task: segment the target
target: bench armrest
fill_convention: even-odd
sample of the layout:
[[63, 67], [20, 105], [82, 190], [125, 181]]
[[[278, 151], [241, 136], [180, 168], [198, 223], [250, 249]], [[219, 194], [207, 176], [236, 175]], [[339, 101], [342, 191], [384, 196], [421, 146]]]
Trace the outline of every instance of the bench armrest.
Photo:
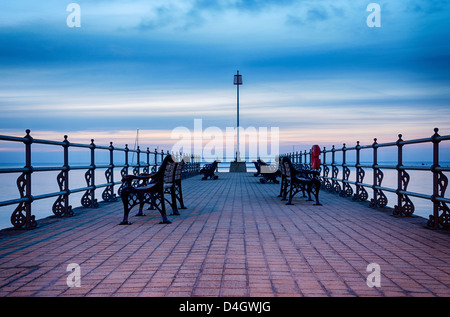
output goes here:
[[297, 172], [296, 175], [300, 175], [299, 174], [312, 177], [313, 178], [320, 176], [320, 172], [319, 171], [311, 170], [301, 169], [297, 169], [296, 172]]
[[156, 173], [152, 173], [154, 174], [149, 174], [131, 175], [126, 175], [122, 178], [122, 182], [126, 182], [130, 184], [134, 180], [146, 180], [151, 179], [157, 175]]

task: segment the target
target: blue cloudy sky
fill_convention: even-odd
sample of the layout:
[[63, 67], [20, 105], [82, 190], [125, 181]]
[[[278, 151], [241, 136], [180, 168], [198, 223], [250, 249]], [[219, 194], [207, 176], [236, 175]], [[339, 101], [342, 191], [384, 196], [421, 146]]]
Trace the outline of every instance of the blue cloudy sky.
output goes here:
[[[94, 137], [99, 144], [133, 144], [136, 130], [140, 129], [141, 143], [163, 147], [171, 142], [169, 133], [176, 127], [183, 126], [191, 129], [196, 118], [203, 118], [203, 127], [216, 126], [222, 129], [235, 125], [236, 87], [231, 83], [238, 68], [245, 79], [241, 91], [241, 127], [279, 127], [281, 151], [317, 143], [323, 145], [361, 142], [369, 145], [375, 136], [382, 142], [395, 141], [398, 133], [403, 133], [405, 139], [431, 136], [435, 127], [440, 127], [440, 134], [450, 134], [450, 0], [371, 1], [361, 0], [217, 0], [80, 0], [76, 1], [50, 0], [41, 1], [17, 0], [0, 3], [0, 134], [23, 136], [26, 128], [36, 137], [58, 140], [66, 133], [72, 141], [87, 143]], [[381, 6], [381, 28], [369, 28], [365, 22], [369, 13], [365, 10], [372, 1]], [[65, 22], [69, 14], [66, 9], [71, 2], [79, 3], [81, 10], [81, 28], [69, 28]]]

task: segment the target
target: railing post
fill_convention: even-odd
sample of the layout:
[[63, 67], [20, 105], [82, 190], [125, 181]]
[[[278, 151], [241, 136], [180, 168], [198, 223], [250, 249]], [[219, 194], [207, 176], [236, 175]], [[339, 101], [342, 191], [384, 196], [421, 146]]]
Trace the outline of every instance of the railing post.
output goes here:
[[438, 193], [439, 187], [438, 181], [439, 179], [439, 175], [435, 168], [439, 166], [439, 142], [436, 138], [439, 136], [437, 127], [433, 130], [436, 131], [432, 137], [433, 147], [433, 163], [432, 167], [433, 177], [433, 195], [432, 199], [433, 203], [433, 214], [430, 218], [429, 222], [436, 230], [439, 226], [439, 210], [440, 204], [435, 198], [440, 194]]
[[359, 183], [362, 183], [364, 179], [365, 173], [364, 169], [360, 166], [360, 154], [361, 148], [360, 143], [361, 142], [357, 141], [356, 150], [356, 165], [355, 163], [356, 169], [356, 192], [353, 197], [353, 200], [358, 201], [366, 201], [368, 198], [368, 194], [364, 186], [359, 185]]
[[415, 208], [412, 202], [407, 195], [400, 193], [401, 190], [406, 191], [410, 178], [409, 174], [404, 170], [402, 169], [403, 163], [403, 153], [402, 134], [399, 134], [396, 142], [398, 155], [396, 168], [397, 172], [397, 187], [396, 191], [397, 197], [397, 205], [394, 206], [393, 214], [400, 216], [411, 216], [413, 213]]
[[337, 180], [338, 173], [339, 171], [336, 165], [335, 156], [335, 152], [336, 150], [334, 145], [333, 145], [331, 150], [332, 152], [332, 180], [331, 178], [332, 185], [332, 189], [334, 193], [339, 193], [341, 192], [341, 188], [339, 183]]
[[[129, 155], [129, 151], [128, 144], [126, 144], [124, 154], [125, 152], [125, 160], [123, 168], [122, 168], [120, 173], [122, 178], [122, 180], [124, 176], [128, 175], [129, 162], [128, 159]], [[123, 188], [124, 186], [124, 184], [123, 181], [118, 190], [118, 194], [120, 197]]]
[[373, 207], [377, 206], [378, 197], [377, 196], [378, 192], [375, 186], [377, 183], [377, 170], [378, 172], [377, 165], [377, 138], [374, 138], [374, 143], [372, 144], [373, 152], [372, 168], [373, 170], [373, 181], [372, 185], [373, 193], [373, 198], [371, 201], [370, 206]]
[[64, 144], [65, 142], [64, 149], [64, 168], [66, 169], [65, 173], [64, 186], [64, 190], [68, 192], [65, 195], [65, 214], [69, 215], [73, 215], [72, 207], [69, 203], [69, 197], [70, 193], [69, 186], [69, 177], [70, 173], [69, 158], [69, 149], [70, 143], [67, 139], [68, 137], [66, 134], [64, 137]]
[[351, 197], [353, 194], [353, 190], [349, 183], [345, 181], [349, 180], [350, 173], [350, 169], [347, 167], [346, 162], [346, 154], [347, 148], [346, 150], [346, 145], [344, 142], [342, 150], [343, 154], [342, 171], [343, 176], [342, 177], [342, 190], [340, 194], [340, 195], [344, 197]]
[[372, 184], [373, 192], [373, 198], [368, 206], [373, 207], [385, 207], [388, 202], [387, 198], [381, 189], [377, 188], [381, 186], [382, 181], [384, 177], [384, 173], [382, 171], [378, 166], [377, 157], [378, 151], [378, 147], [377, 138], [374, 138], [374, 143], [372, 144], [373, 150], [373, 186]]
[[439, 145], [440, 141], [438, 138], [441, 136], [438, 133], [438, 128], [434, 128], [434, 135], [432, 136], [433, 150], [433, 164], [431, 170], [433, 173], [433, 194], [431, 199], [433, 203], [433, 215], [430, 215], [428, 220], [427, 225], [435, 229], [439, 229], [441, 225], [445, 229], [450, 229], [450, 209], [445, 202], [439, 201], [436, 199], [445, 197], [445, 192], [447, 188], [448, 184], [448, 179], [444, 173], [437, 169], [440, 167], [439, 160]]
[[85, 174], [85, 179], [88, 187], [92, 188], [88, 189], [82, 197], [81, 202], [82, 206], [88, 208], [96, 208], [99, 206], [97, 200], [95, 197], [95, 168], [96, 170], [95, 161], [95, 149], [96, 147], [94, 143], [94, 139], [91, 139], [90, 149], [91, 159], [90, 166], [88, 170]]
[[35, 216], [31, 214], [32, 209], [31, 206], [33, 201], [33, 197], [31, 191], [31, 175], [33, 171], [31, 160], [31, 144], [33, 143], [33, 139], [30, 135], [30, 131], [31, 130], [27, 129], [24, 143], [25, 145], [25, 167], [28, 171], [23, 172], [18, 178], [16, 183], [20, 194], [20, 198], [27, 198], [28, 200], [24, 202], [20, 202], [14, 211], [11, 216], [11, 222], [15, 228], [24, 228], [28, 229], [38, 226], [35, 220]]
[[327, 149], [324, 145], [323, 149], [322, 154], [323, 152], [323, 164], [322, 162], [323, 168], [323, 186], [324, 186], [326, 190], [331, 191], [331, 183], [329, 179], [328, 180], [328, 175], [330, 172], [330, 168], [328, 167], [327, 160]]
[[53, 213], [57, 216], [69, 215], [73, 215], [72, 206], [69, 205], [69, 172], [70, 168], [68, 160], [68, 151], [70, 144], [68, 140], [67, 141], [68, 136], [64, 135], [63, 147], [64, 155], [64, 160], [63, 169], [57, 176], [57, 181], [60, 191], [65, 191], [66, 193], [62, 195], [59, 195], [52, 207]]
[[105, 189], [102, 194], [102, 197], [104, 201], [116, 201], [117, 199], [116, 194], [114, 194], [114, 164], [113, 153], [114, 151], [113, 142], [110, 142], [109, 150], [109, 154], [110, 160], [109, 165], [110, 165], [105, 172], [105, 176], [107, 183], [112, 183], [112, 185], [108, 185]]
[[140, 146], [137, 146], [137, 166], [133, 168], [133, 175], [137, 176], [138, 174], [139, 176], [140, 170], [140, 152], [141, 154]]
[[146, 154], [146, 164], [147, 164], [145, 168], [144, 169], [144, 173], [150, 173], [150, 152], [149, 147], [147, 147]]

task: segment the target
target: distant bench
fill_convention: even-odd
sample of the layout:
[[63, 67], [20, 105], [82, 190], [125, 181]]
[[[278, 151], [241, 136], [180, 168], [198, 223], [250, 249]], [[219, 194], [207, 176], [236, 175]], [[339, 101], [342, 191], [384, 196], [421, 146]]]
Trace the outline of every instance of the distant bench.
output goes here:
[[254, 165], [256, 169], [256, 173], [254, 173], [255, 178], [256, 177], [261, 174], [261, 165], [266, 165], [268, 164], [263, 161], [259, 159], [257, 161], [253, 160]]
[[271, 182], [278, 184], [279, 182], [277, 179], [278, 176], [281, 176], [281, 172], [279, 171], [278, 164], [274, 165], [271, 165], [267, 163], [260, 159], [256, 160], [258, 161], [253, 161], [254, 164], [257, 171], [254, 175], [255, 177], [259, 175], [261, 175], [260, 182], [264, 184], [264, 183]]
[[289, 192], [289, 196], [287, 205], [292, 205], [292, 200], [295, 195], [300, 191], [303, 193], [303, 197], [306, 197], [305, 192], [306, 191], [308, 195], [308, 201], [313, 201], [311, 198], [311, 194], [313, 194], [316, 201], [314, 205], [321, 205], [319, 201], [319, 192], [321, 185], [321, 183], [317, 177], [321, 174], [317, 171], [313, 170], [299, 169], [295, 169], [292, 163], [288, 157], [283, 157], [280, 165], [281, 169], [282, 178], [281, 183], [280, 193], [278, 197], [282, 197], [282, 200], [287, 200], [287, 196]]
[[203, 180], [210, 178], [215, 180], [218, 179], [218, 176], [214, 173], [217, 168], [219, 161], [215, 160], [213, 163], [209, 164], [205, 164], [201, 170], [200, 169], [200, 174], [204, 175], [202, 179]]

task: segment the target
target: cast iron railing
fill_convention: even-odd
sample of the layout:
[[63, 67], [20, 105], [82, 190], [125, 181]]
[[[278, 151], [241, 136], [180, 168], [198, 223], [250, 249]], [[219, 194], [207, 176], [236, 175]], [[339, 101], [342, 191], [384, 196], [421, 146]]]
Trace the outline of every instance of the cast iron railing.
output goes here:
[[[397, 141], [388, 143], [377, 143], [377, 138], [372, 145], [360, 145], [358, 141], [355, 147], [348, 147], [344, 144], [342, 148], [335, 148], [333, 145], [331, 151], [324, 148], [322, 152], [321, 173], [322, 187], [343, 197], [350, 197], [356, 201], [366, 201], [370, 198], [367, 189], [371, 189], [372, 195], [369, 207], [386, 207], [389, 201], [384, 192], [390, 192], [396, 194], [397, 201], [392, 214], [399, 216], [412, 216], [416, 208], [409, 197], [415, 197], [431, 201], [433, 205], [433, 211], [427, 222], [428, 227], [450, 229], [450, 210], [448, 206], [450, 199], [445, 197], [448, 184], [448, 179], [444, 172], [450, 172], [450, 167], [440, 167], [440, 142], [450, 140], [450, 135], [440, 136], [436, 127], [434, 133], [430, 138], [426, 138], [410, 140], [403, 140], [400, 133]], [[403, 150], [404, 146], [422, 143], [432, 143], [432, 166], [407, 166], [403, 165], [404, 155]], [[423, 193], [408, 191], [408, 185], [410, 181], [410, 170], [431, 171], [433, 178], [431, 195]], [[288, 156], [296, 167], [311, 168], [311, 161], [312, 153], [306, 151], [287, 153], [280, 156]], [[378, 163], [378, 148], [391, 147], [396, 148], [397, 158], [395, 165], [382, 165]], [[397, 176], [397, 188], [383, 187], [384, 169], [396, 170]], [[371, 149], [372, 164], [361, 164], [361, 151]], [[355, 151], [356, 157], [354, 165], [347, 163], [347, 155], [349, 151]], [[369, 168], [373, 173], [371, 184], [365, 182], [365, 172]], [[355, 168], [356, 180], [352, 182], [349, 178], [351, 172], [350, 168]], [[337, 152], [342, 152], [342, 162], [337, 164], [336, 159]], [[331, 153], [331, 163], [327, 163], [327, 157]], [[338, 177], [340, 172], [342, 177]]]
[[[84, 192], [81, 201], [81, 206], [94, 208], [98, 206], [96, 190], [104, 187], [101, 197], [106, 202], [116, 201], [121, 189], [122, 181], [114, 181], [114, 170], [121, 167], [120, 173], [122, 177], [128, 174], [131, 167], [133, 174], [155, 172], [169, 152], [160, 151], [140, 150], [139, 145], [136, 150], [129, 149], [127, 144], [124, 148], [115, 147], [111, 141], [109, 146], [97, 146], [92, 139], [90, 144], [70, 143], [66, 134], [63, 141], [54, 141], [31, 138], [30, 130], [26, 130], [26, 135], [22, 137], [0, 135], [0, 140], [4, 141], [24, 143], [25, 147], [25, 166], [21, 168], [0, 168], [0, 174], [9, 173], [21, 173], [17, 180], [17, 187], [19, 191], [20, 198], [0, 202], [0, 207], [18, 204], [11, 216], [11, 224], [17, 228], [36, 228], [37, 222], [32, 212], [32, 206], [34, 201], [53, 197], [57, 197], [52, 208], [53, 214], [57, 216], [72, 215], [73, 211], [69, 201], [70, 195], [79, 192]], [[63, 166], [37, 167], [32, 165], [32, 144], [44, 144], [63, 148]], [[56, 181], [59, 188], [58, 192], [49, 193], [37, 195], [33, 195], [31, 184], [31, 179], [34, 172], [59, 171]], [[199, 159], [191, 155], [175, 153], [176, 159], [184, 158], [185, 162], [181, 176], [186, 177], [198, 174], [200, 167]], [[90, 150], [90, 165], [78, 166], [69, 165], [70, 148], [85, 148]], [[69, 188], [69, 178], [72, 170], [86, 170], [85, 175], [86, 187], [73, 189]], [[95, 153], [100, 150], [109, 151], [109, 164], [96, 165]], [[95, 174], [96, 169], [105, 169], [105, 175], [106, 183], [97, 184]], [[124, 157], [124, 164], [115, 164], [114, 161], [116, 152], [121, 152]], [[129, 153], [137, 154], [136, 164], [129, 164]], [[144, 156], [145, 162], [140, 161]], [[150, 157], [154, 158], [151, 164]], [[117, 196], [114, 192], [117, 187]]]

